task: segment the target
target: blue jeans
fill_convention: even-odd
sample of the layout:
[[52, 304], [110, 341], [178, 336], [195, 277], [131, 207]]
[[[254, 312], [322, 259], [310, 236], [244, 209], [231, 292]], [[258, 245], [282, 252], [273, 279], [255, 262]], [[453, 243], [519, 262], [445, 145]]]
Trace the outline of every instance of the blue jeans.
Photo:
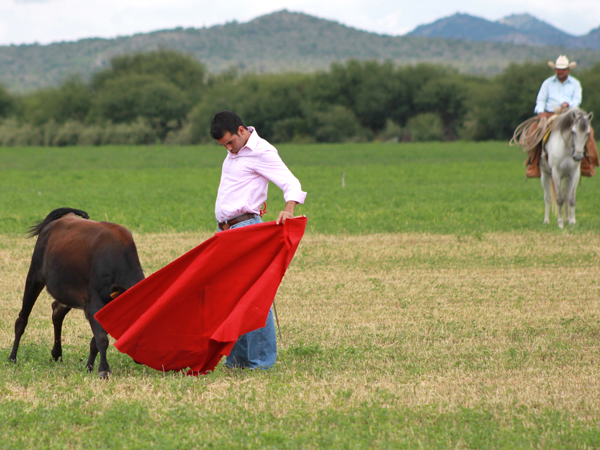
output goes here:
[[[247, 333], [239, 337], [225, 363], [227, 367], [238, 368], [247, 368], [252, 369], [259, 368], [266, 369], [275, 364], [277, 355], [276, 333], [273, 313], [270, 309], [267, 319], [265, 327]], [[232, 225], [231, 229], [259, 223], [263, 223], [261, 219], [257, 214], [254, 218]]]

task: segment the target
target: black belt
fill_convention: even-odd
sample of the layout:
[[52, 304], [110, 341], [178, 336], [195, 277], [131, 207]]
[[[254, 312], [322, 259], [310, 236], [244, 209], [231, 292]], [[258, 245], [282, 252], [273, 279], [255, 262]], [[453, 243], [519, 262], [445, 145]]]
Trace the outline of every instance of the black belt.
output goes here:
[[242, 214], [227, 220], [223, 222], [219, 222], [218, 224], [218, 228], [223, 231], [229, 229], [234, 225], [244, 221], [249, 220], [255, 217], [256, 214], [252, 213], [245, 213], [243, 214]]

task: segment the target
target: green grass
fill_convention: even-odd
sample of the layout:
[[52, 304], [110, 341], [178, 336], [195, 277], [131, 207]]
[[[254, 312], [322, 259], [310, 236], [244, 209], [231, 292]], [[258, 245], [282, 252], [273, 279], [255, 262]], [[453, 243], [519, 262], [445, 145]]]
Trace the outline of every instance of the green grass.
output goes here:
[[[212, 235], [215, 227], [213, 209], [224, 151], [218, 147], [0, 148], [0, 448], [125, 448], [129, 449], [260, 448], [600, 448], [600, 285], [600, 242], [596, 178], [583, 180], [578, 190], [577, 225], [560, 232], [555, 223], [543, 227], [542, 191], [538, 180], [524, 181], [523, 154], [501, 142], [485, 143], [419, 144], [285, 145], [279, 151], [310, 196], [298, 212], [309, 216], [309, 229], [278, 291], [277, 302], [283, 335], [277, 364], [268, 371], [232, 371], [219, 365], [213, 373], [199, 378], [160, 372], [140, 366], [111, 346], [108, 357], [114, 375], [106, 382], [84, 371], [91, 331], [80, 310], [69, 313], [64, 323], [63, 362], [51, 362], [52, 330], [49, 295], [43, 293], [34, 309], [15, 364], [7, 363], [33, 243], [22, 236], [27, 227], [54, 208], [66, 205], [87, 210], [93, 219], [114, 221], [132, 228], [147, 276]], [[284, 203], [278, 188], [271, 186], [268, 221]]]
[[[504, 143], [458, 143], [418, 144], [281, 145], [280, 153], [308, 193], [307, 202], [296, 211], [309, 216], [309, 231], [333, 234], [365, 234], [377, 232], [413, 232], [470, 234], [494, 231], [523, 230], [539, 230], [543, 214], [542, 190], [538, 180], [525, 181], [522, 154]], [[32, 223], [42, 219], [53, 208], [68, 206], [86, 210], [93, 219], [121, 223], [136, 232], [214, 230], [214, 204], [224, 150], [216, 146], [186, 147], [158, 147], [136, 147], [0, 148], [0, 233], [21, 233]], [[583, 179], [578, 190], [578, 231], [598, 230], [600, 218], [595, 212], [600, 208], [600, 198], [595, 195], [597, 179]], [[271, 185], [266, 220], [274, 220], [283, 203], [282, 194], [276, 186]]]

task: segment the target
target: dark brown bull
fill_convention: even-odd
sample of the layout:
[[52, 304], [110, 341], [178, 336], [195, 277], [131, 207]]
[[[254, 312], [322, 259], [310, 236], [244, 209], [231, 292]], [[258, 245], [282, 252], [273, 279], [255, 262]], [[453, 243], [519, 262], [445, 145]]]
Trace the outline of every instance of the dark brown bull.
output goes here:
[[29, 271], [27, 276], [22, 307], [15, 325], [15, 341], [9, 360], [15, 362], [19, 343], [26, 327], [31, 310], [44, 287], [55, 300], [52, 304], [52, 319], [54, 327], [54, 345], [51, 353], [54, 360], [62, 359], [61, 332], [64, 317], [73, 308], [82, 309], [92, 328], [93, 336], [90, 345], [90, 352], [86, 367], [91, 372], [98, 352], [100, 353], [99, 376], [105, 379], [111, 372], [106, 356], [108, 337], [106, 332], [93, 316], [115, 297], [142, 280], [144, 276], [131, 233], [123, 227], [112, 223], [91, 221], [85, 211], [69, 208], [61, 208], [53, 211], [40, 223], [29, 228], [29, 237], [39, 236], [35, 246]]

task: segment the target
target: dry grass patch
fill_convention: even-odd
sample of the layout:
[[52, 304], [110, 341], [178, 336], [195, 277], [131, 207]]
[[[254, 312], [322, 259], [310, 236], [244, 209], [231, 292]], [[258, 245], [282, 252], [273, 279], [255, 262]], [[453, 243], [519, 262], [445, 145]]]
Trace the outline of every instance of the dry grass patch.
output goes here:
[[[140, 402], [158, 417], [165, 408], [194, 407], [217, 413], [232, 403], [248, 411], [266, 411], [279, 418], [295, 410], [314, 411], [329, 407], [342, 410], [376, 402], [390, 408], [438, 405], [441, 410], [480, 406], [539, 410], [558, 409], [586, 421], [600, 419], [600, 284], [600, 237], [593, 235], [507, 233], [483, 235], [477, 238], [407, 234], [356, 236], [306, 235], [280, 289], [277, 304], [284, 339], [277, 367], [267, 372], [232, 371], [219, 367], [213, 374], [197, 379], [140, 368], [111, 348], [108, 354], [115, 376], [104, 384], [82, 370], [91, 332], [81, 313], [74, 310], [65, 320], [65, 363], [51, 365], [47, 362], [52, 340], [49, 299], [45, 293], [38, 301], [22, 343], [17, 367], [6, 365], [0, 386], [3, 401], [50, 404], [84, 399], [103, 409], [118, 401]], [[0, 235], [0, 263], [2, 270], [0, 304], [2, 355], [8, 357], [33, 241]], [[210, 237], [209, 233], [135, 235], [146, 276]]]

